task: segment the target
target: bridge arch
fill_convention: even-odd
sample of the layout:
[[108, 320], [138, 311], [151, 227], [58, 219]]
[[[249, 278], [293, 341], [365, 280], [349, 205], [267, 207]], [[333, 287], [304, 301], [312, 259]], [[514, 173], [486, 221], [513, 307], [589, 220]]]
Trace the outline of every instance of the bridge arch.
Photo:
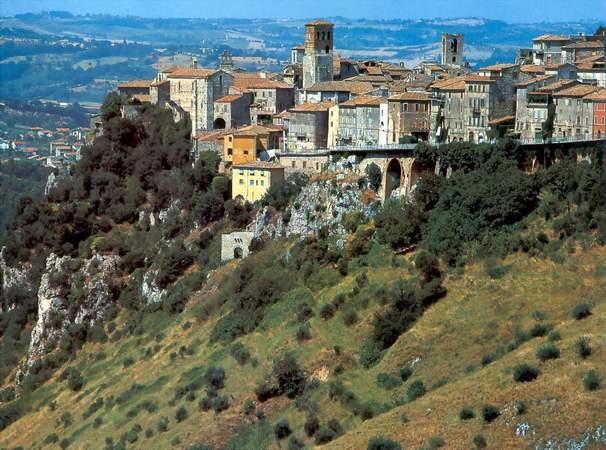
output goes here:
[[394, 159], [389, 160], [385, 168], [384, 173], [384, 195], [385, 199], [390, 198], [394, 190], [400, 189], [403, 183], [405, 177], [403, 168], [400, 162], [397, 158], [392, 158]]
[[218, 118], [214, 120], [213, 127], [215, 129], [225, 129], [226, 127], [226, 122], [223, 118], [219, 117]]

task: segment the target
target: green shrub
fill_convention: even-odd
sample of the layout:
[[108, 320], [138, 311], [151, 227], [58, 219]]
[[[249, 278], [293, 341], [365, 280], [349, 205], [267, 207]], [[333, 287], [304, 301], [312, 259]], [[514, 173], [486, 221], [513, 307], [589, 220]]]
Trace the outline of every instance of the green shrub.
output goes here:
[[483, 420], [487, 423], [490, 423], [497, 419], [500, 415], [499, 409], [497, 407], [487, 404], [489, 405], [484, 405], [482, 409], [482, 416]]
[[46, 444], [54, 444], [58, 442], [59, 440], [59, 438], [57, 434], [56, 433], [52, 433], [52, 434], [47, 435], [43, 442]]
[[530, 335], [534, 337], [541, 337], [547, 335], [547, 333], [552, 329], [551, 325], [544, 323], [537, 323], [531, 328], [530, 333]]
[[431, 436], [428, 441], [428, 445], [430, 449], [435, 449], [443, 447], [446, 444], [444, 439], [440, 436]]
[[522, 415], [526, 413], [527, 411], [527, 407], [526, 403], [522, 401], [519, 401], [514, 404], [514, 409], [517, 415]]
[[212, 401], [212, 408], [216, 414], [220, 413], [228, 409], [230, 404], [229, 399], [227, 396], [216, 396]]
[[555, 342], [561, 340], [561, 335], [559, 331], [555, 330], [554, 330], [550, 332], [548, 336], [548, 340], [551, 342]]
[[487, 447], [487, 443], [486, 440], [482, 434], [478, 434], [474, 436], [473, 441], [474, 444], [477, 449], [483, 449]]
[[320, 426], [317, 416], [313, 415], [308, 415], [304, 424], [304, 428], [305, 434], [309, 437], [311, 437], [315, 435]]
[[560, 357], [560, 348], [551, 343], [541, 346], [537, 351], [537, 358], [542, 361], [545, 361], [551, 359], [556, 359]]
[[288, 421], [285, 419], [281, 419], [274, 425], [274, 429], [273, 429], [276, 439], [279, 440], [283, 439], [289, 436], [292, 432], [289, 425]]
[[358, 320], [358, 316], [354, 309], [349, 309], [343, 313], [343, 321], [345, 325], [345, 326], [349, 327], [354, 325]]
[[413, 369], [409, 366], [405, 366], [400, 369], [400, 377], [403, 382], [407, 381], [412, 375], [413, 371]]
[[175, 419], [178, 421], [176, 422], [181, 422], [188, 418], [188, 412], [186, 408], [182, 406], [178, 408], [175, 413]]
[[290, 354], [286, 354], [274, 362], [273, 369], [273, 374], [277, 381], [279, 392], [292, 399], [301, 394], [305, 388], [306, 382], [305, 372], [300, 367], [294, 356]]
[[415, 380], [409, 387], [407, 391], [407, 401], [411, 402], [422, 396], [426, 393], [426, 389], [424, 383], [420, 380]]
[[471, 407], [466, 406], [462, 408], [459, 414], [459, 418], [462, 420], [469, 420], [474, 418], [475, 417], [475, 413]]
[[320, 310], [320, 317], [325, 320], [329, 320], [334, 317], [334, 315], [336, 311], [336, 309], [334, 305], [330, 303], [323, 305]]
[[367, 450], [402, 450], [401, 445], [397, 442], [379, 435], [378, 437], [374, 437], [370, 439], [368, 443]]
[[342, 429], [339, 423], [336, 419], [330, 419], [326, 425], [322, 426], [316, 431], [315, 436], [315, 444], [320, 445], [325, 444], [331, 441], [337, 437], [342, 433]]
[[587, 372], [583, 378], [583, 385], [587, 391], [593, 391], [598, 390], [601, 384], [601, 379], [598, 374], [596, 370], [592, 369]]
[[589, 338], [584, 335], [576, 340], [575, 345], [575, 350], [579, 357], [583, 359], [587, 358], [592, 354], [592, 350]]
[[238, 342], [238, 343], [233, 344], [230, 350], [230, 353], [234, 358], [240, 366], [244, 365], [248, 363], [251, 357], [251, 355], [249, 351], [243, 344]]
[[225, 382], [225, 373], [224, 368], [211, 366], [205, 371], [204, 378], [207, 384], [217, 389], [223, 389]]
[[375, 191], [379, 189], [381, 185], [382, 181], [382, 176], [380, 168], [374, 163], [370, 163], [366, 168], [366, 175], [368, 179], [370, 185]]
[[59, 442], [59, 447], [63, 450], [69, 448], [70, 444], [71, 444], [69, 439], [65, 438]]
[[514, 369], [513, 373], [513, 377], [514, 381], [519, 382], [529, 382], [535, 380], [538, 376], [540, 372], [536, 367], [524, 363], [524, 364], [517, 365]]
[[402, 385], [402, 379], [387, 373], [379, 373], [376, 378], [376, 382], [378, 386], [384, 389], [389, 390], [393, 389]]
[[296, 338], [298, 342], [301, 342], [312, 339], [311, 331], [311, 328], [306, 324], [305, 324], [298, 327], [296, 333]]
[[82, 376], [79, 370], [75, 368], [68, 368], [67, 379], [68, 386], [71, 390], [75, 392], [79, 391], [82, 387], [84, 383]]
[[591, 307], [589, 304], [585, 303], [581, 303], [576, 305], [573, 309], [572, 313], [572, 317], [577, 320], [581, 320], [590, 316], [591, 314]]

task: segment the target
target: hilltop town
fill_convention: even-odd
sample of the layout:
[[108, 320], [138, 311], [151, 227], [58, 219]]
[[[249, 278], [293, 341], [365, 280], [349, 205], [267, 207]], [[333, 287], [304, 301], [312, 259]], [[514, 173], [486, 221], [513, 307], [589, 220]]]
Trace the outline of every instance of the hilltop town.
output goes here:
[[[547, 34], [534, 38], [531, 48], [520, 49], [517, 60], [471, 70], [465, 59], [464, 35], [442, 34], [441, 61], [425, 61], [413, 68], [375, 60], [359, 61], [344, 57], [334, 51], [335, 30], [332, 23], [319, 20], [305, 24], [304, 45], [293, 47], [290, 62], [281, 73], [247, 72], [236, 67], [229, 52], [222, 53], [218, 69], [199, 68], [194, 57], [189, 67], [166, 67], [152, 80], [134, 80], [118, 85], [118, 92], [131, 100], [122, 113], [127, 117], [136, 114], [137, 105], [148, 102], [170, 109], [175, 119], [189, 118], [192, 123], [192, 153], [210, 149], [220, 155], [225, 170], [258, 168], [262, 173], [269, 165], [258, 162], [275, 163], [274, 171], [281, 167], [287, 175], [292, 172], [318, 173], [327, 167], [332, 155], [356, 152], [361, 155], [378, 152], [406, 150], [406, 145], [421, 142], [436, 144], [456, 142], [487, 143], [508, 135], [526, 145], [599, 141], [606, 138], [606, 28], [601, 27], [592, 35], [562, 36]], [[250, 201], [258, 200], [270, 186], [265, 184], [254, 189], [242, 189], [241, 185], [256, 182], [233, 177], [234, 193]]]

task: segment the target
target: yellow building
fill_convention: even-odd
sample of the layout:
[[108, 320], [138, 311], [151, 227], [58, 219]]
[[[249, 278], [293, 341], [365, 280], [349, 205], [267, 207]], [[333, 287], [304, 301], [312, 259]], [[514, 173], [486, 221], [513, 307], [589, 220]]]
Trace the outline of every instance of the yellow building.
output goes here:
[[226, 164], [231, 163], [235, 165], [253, 162], [257, 160], [259, 152], [265, 150], [279, 149], [283, 132], [283, 128], [278, 126], [270, 126], [250, 125], [226, 134], [224, 140], [224, 160]]
[[240, 196], [245, 200], [249, 202], [254, 202], [260, 200], [271, 186], [284, 181], [284, 167], [276, 163], [256, 161], [248, 163], [236, 165], [232, 166], [232, 199]]

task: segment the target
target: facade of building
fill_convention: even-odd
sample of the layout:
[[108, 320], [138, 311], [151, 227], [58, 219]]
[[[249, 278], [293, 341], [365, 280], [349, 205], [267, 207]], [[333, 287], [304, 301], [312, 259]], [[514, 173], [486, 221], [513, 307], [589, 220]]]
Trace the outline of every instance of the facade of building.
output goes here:
[[592, 134], [593, 116], [593, 103], [585, 101], [583, 98], [599, 90], [594, 85], [581, 84], [576, 85], [561, 90], [553, 94], [555, 106], [554, 138], [569, 138], [573, 137], [581, 139], [589, 138]]
[[305, 47], [303, 59], [303, 88], [306, 88], [318, 82], [333, 80], [333, 51], [334, 41], [333, 24], [329, 22], [319, 20], [305, 24]]
[[523, 141], [531, 141], [529, 140], [541, 141], [543, 132], [543, 123], [547, 120], [549, 103], [544, 96], [533, 96], [528, 94], [535, 92], [543, 87], [556, 81], [556, 77], [552, 75], [541, 75], [520, 82], [516, 84], [516, 98], [515, 131]]
[[217, 99], [214, 104], [214, 129], [230, 129], [242, 127], [251, 123], [250, 110], [253, 96], [249, 93], [231, 94]]
[[147, 80], [134, 80], [118, 85], [118, 92], [121, 94], [126, 95], [141, 102], [150, 102], [150, 87], [153, 81]]
[[232, 169], [232, 197], [236, 198], [240, 197], [249, 202], [253, 202], [261, 200], [271, 186], [284, 181], [284, 167], [275, 163], [255, 161], [249, 163], [234, 165]]
[[347, 80], [343, 81], [333, 81], [319, 82], [314, 84], [308, 88], [301, 91], [299, 97], [299, 103], [312, 102], [316, 103], [329, 101], [336, 103], [343, 102], [349, 100], [357, 95], [362, 95], [372, 93], [375, 89], [371, 83], [356, 81]]
[[328, 138], [328, 122], [329, 110], [334, 104], [331, 102], [321, 102], [319, 103], [304, 103], [290, 110], [289, 126], [287, 148], [288, 151], [306, 151], [327, 148]]
[[360, 146], [383, 144], [387, 143], [387, 102], [385, 98], [370, 96], [359, 96], [330, 108], [329, 117], [328, 146], [333, 147], [345, 145]]
[[429, 93], [411, 92], [405, 92], [388, 98], [388, 143], [393, 144], [399, 143], [406, 137], [413, 136], [422, 140], [427, 140], [429, 136], [430, 122], [430, 113], [431, 103]]
[[258, 159], [262, 151], [272, 150], [276, 150], [280, 148], [282, 136], [282, 127], [251, 125], [225, 134], [223, 139], [224, 145], [223, 159], [226, 165], [232, 164], [235, 165], [253, 162]]
[[564, 36], [549, 34], [545, 34], [533, 39], [532, 58], [532, 63], [540, 65], [559, 64], [562, 62], [562, 48], [572, 42], [568, 36]]
[[601, 89], [589, 95], [584, 99], [592, 104], [589, 107], [593, 106], [593, 119], [592, 134], [593, 138], [602, 139], [600, 138], [606, 137], [606, 89]]

